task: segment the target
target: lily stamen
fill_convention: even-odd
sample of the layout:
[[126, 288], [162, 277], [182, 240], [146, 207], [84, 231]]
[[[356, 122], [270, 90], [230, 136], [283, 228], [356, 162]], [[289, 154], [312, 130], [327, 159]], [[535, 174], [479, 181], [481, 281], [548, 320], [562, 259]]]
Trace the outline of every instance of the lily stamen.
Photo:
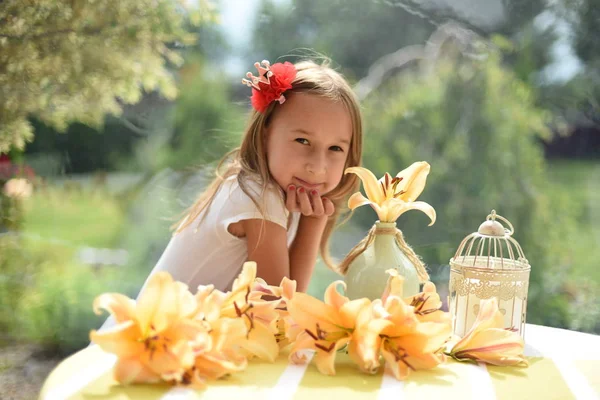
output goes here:
[[388, 341], [386, 341], [385, 347], [395, 357], [396, 362], [400, 361], [404, 363], [407, 367], [414, 371], [416, 370], [406, 359], [408, 356], [408, 354], [404, 348], [397, 346], [394, 342]]
[[328, 347], [325, 347], [325, 346], [318, 343], [314, 343], [315, 347], [327, 352], [331, 352], [335, 347], [335, 343], [330, 343], [332, 344]]
[[313, 333], [309, 330], [307, 329], [305, 329], [305, 332], [309, 334], [309, 336], [310, 336], [315, 340], [319, 340], [319, 338]]
[[318, 338], [322, 340], [326, 340], [327, 332], [321, 329], [318, 323], [316, 324], [317, 334]]

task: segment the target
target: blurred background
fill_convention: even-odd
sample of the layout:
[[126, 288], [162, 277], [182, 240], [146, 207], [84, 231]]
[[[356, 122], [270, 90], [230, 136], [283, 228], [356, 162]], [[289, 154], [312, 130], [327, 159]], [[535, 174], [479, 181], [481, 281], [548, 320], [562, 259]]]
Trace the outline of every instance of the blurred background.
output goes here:
[[[398, 172], [415, 161], [426, 160], [433, 166], [421, 199], [435, 207], [439, 219], [431, 228], [424, 213], [406, 213], [397, 221], [408, 242], [425, 261], [443, 298], [448, 294], [449, 261], [463, 238], [476, 230], [493, 208], [513, 223], [516, 237], [532, 266], [526, 322], [599, 334], [600, 330], [600, 267], [600, 24], [600, 0], [427, 0], [211, 0], [118, 0], [84, 1], [36, 0], [26, 7], [15, 0], [0, 1], [0, 206], [0, 389], [20, 384], [35, 390], [55, 363], [87, 345], [89, 330], [97, 328], [106, 317], [93, 314], [91, 301], [102, 292], [119, 292], [134, 297], [171, 237], [169, 227], [202, 190], [220, 157], [238, 144], [249, 113], [249, 89], [239, 81], [257, 60], [290, 61], [327, 56], [352, 84], [362, 103], [366, 131], [363, 164], [377, 175]], [[377, 217], [371, 209], [362, 208], [333, 235], [332, 252], [339, 260], [364, 236]], [[309, 293], [321, 298], [325, 287], [339, 277], [319, 263]]]

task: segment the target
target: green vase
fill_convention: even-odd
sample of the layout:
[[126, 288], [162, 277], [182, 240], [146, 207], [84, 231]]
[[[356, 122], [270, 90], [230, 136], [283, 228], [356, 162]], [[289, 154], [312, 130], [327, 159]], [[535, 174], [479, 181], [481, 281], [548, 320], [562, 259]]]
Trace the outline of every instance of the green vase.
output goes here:
[[386, 286], [389, 275], [385, 270], [396, 269], [398, 273], [404, 277], [403, 298], [415, 295], [420, 292], [419, 279], [416, 267], [403, 252], [396, 242], [396, 222], [385, 223], [377, 221], [375, 225], [374, 238], [367, 248], [352, 261], [345, 276], [345, 282], [347, 286], [346, 296], [352, 300], [365, 297], [374, 300], [380, 298]]

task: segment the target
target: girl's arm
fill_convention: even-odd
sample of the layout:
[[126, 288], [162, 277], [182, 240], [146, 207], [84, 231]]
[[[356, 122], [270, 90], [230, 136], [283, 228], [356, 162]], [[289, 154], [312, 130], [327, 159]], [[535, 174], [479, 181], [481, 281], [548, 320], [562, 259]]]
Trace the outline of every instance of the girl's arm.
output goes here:
[[270, 285], [278, 286], [284, 277], [290, 277], [290, 260], [287, 242], [287, 231], [282, 226], [270, 221], [259, 219], [241, 220], [245, 236], [247, 237], [248, 260], [257, 262], [257, 276], [265, 280]]
[[297, 291], [306, 291], [315, 265], [322, 234], [326, 225], [328, 217], [334, 213], [334, 205], [329, 199], [320, 197], [318, 193], [307, 193], [303, 190], [292, 187], [287, 191], [286, 206], [290, 211], [301, 211], [302, 213], [295, 239], [288, 252], [287, 241], [287, 232], [283, 227], [273, 222], [257, 219], [251, 219], [242, 221], [244, 232], [247, 238], [248, 260], [257, 262], [257, 276], [263, 279], [270, 285], [279, 285], [284, 276], [297, 281]]
[[327, 216], [315, 217], [302, 215], [300, 219], [298, 230], [289, 252], [290, 266], [290, 279], [297, 281], [297, 291], [306, 292], [315, 266], [322, 234], [327, 222]]

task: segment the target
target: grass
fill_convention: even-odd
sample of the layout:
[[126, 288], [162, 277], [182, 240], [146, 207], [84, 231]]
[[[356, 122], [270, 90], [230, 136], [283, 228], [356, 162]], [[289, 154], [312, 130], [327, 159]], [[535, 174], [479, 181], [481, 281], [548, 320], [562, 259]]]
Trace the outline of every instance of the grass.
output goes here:
[[67, 244], [73, 246], [112, 247], [117, 239], [124, 222], [125, 216], [119, 204], [112, 195], [101, 189], [91, 189], [48, 187], [36, 192], [27, 202], [23, 230], [24, 234], [38, 238], [43, 241], [50, 241]]
[[574, 205], [581, 210], [577, 223], [578, 227], [573, 237], [564, 238], [564, 245], [571, 247], [573, 256], [572, 263], [573, 267], [569, 274], [574, 278], [589, 279], [600, 285], [600, 270], [597, 266], [600, 255], [600, 162], [586, 161], [553, 161], [548, 164], [548, 173], [552, 183], [556, 188], [555, 190], [565, 191], [569, 193]]

